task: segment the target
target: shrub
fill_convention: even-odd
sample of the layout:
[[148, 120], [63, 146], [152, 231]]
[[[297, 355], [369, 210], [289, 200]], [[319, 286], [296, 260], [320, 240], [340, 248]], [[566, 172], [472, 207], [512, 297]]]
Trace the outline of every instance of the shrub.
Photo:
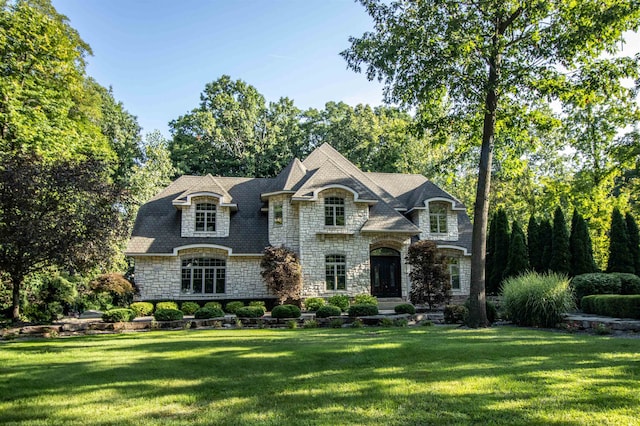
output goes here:
[[452, 324], [463, 323], [468, 315], [468, 308], [463, 305], [447, 305], [444, 309], [444, 321], [448, 324]]
[[[488, 300], [486, 300], [486, 310], [487, 318], [490, 324], [494, 323], [496, 321], [497, 315], [497, 309], [495, 305], [491, 302]], [[471, 300], [467, 299], [464, 304], [464, 306], [467, 310], [467, 314], [470, 307], [470, 301]], [[466, 322], [466, 315], [464, 321]]]
[[218, 302], [212, 301], [208, 302], [207, 301], [204, 305], [205, 308], [211, 308], [222, 309], [222, 304]]
[[640, 294], [640, 277], [634, 274], [624, 273], [613, 273], [612, 275], [617, 276], [620, 280], [621, 285], [620, 294], [627, 295]]
[[332, 328], [342, 328], [344, 322], [342, 319], [338, 318], [335, 318], [330, 321], [329, 326]]
[[640, 319], [640, 295], [592, 295], [586, 296], [582, 299], [583, 312], [590, 313], [620, 318], [631, 318]]
[[621, 288], [621, 283], [620, 278], [616, 274], [596, 273], [577, 275], [572, 279], [571, 284], [577, 300], [579, 302], [584, 296], [596, 294], [620, 294]]
[[258, 318], [263, 316], [265, 312], [263, 307], [257, 306], [244, 306], [236, 309], [235, 315], [241, 318]]
[[203, 307], [195, 311], [194, 315], [196, 319], [202, 319], [217, 318], [224, 317], [224, 313], [222, 309], [218, 308]]
[[315, 320], [305, 320], [303, 324], [303, 328], [308, 329], [313, 329], [318, 328], [318, 322]]
[[154, 306], [152, 303], [148, 302], [135, 302], [130, 305], [129, 309], [133, 310], [135, 312], [136, 316], [146, 316], [150, 315], [153, 311], [154, 310]]
[[378, 305], [378, 301], [376, 297], [368, 294], [359, 294], [354, 297], [354, 304], [369, 304], [377, 306]]
[[180, 309], [183, 313], [187, 315], [191, 315], [195, 313], [200, 307], [198, 303], [188, 301], [181, 303], [181, 309]]
[[354, 328], [362, 328], [364, 325], [362, 320], [358, 318], [351, 323], [351, 327]]
[[298, 328], [298, 324], [297, 321], [293, 320], [291, 320], [287, 322], [287, 327], [290, 329], [296, 329]]
[[284, 305], [278, 305], [273, 308], [271, 314], [272, 318], [299, 318], [301, 315], [301, 309], [294, 305], [286, 304]]
[[394, 307], [394, 311], [398, 314], [408, 314], [412, 315], [416, 313], [416, 311], [415, 307], [411, 304], [406, 303], [404, 304], [400, 304]]
[[409, 274], [411, 282], [410, 300], [414, 304], [427, 304], [431, 310], [436, 305], [448, 301], [450, 298], [451, 284], [449, 271], [447, 265], [446, 258], [440, 253], [435, 242], [428, 240], [424, 240], [413, 243], [409, 246], [406, 261], [411, 267]]
[[260, 263], [261, 269], [261, 275], [270, 293], [278, 297], [280, 303], [289, 300], [299, 300], [302, 287], [302, 269], [297, 254], [290, 248], [269, 246], [265, 248], [263, 256]]
[[310, 297], [312, 298], [308, 298], [304, 301], [304, 305], [307, 311], [316, 312], [320, 307], [325, 306], [325, 301], [323, 298], [315, 297]]
[[347, 314], [351, 317], [369, 316], [378, 315], [378, 308], [376, 305], [368, 304], [355, 304], [350, 306]]
[[166, 301], [162, 302], [158, 302], [155, 307], [156, 311], [161, 309], [168, 310], [166, 309], [173, 310], [178, 310], [178, 306], [176, 302], [170, 301]]
[[380, 320], [379, 325], [383, 327], [391, 327], [394, 325], [394, 321], [391, 319], [387, 317], [385, 317]]
[[244, 303], [241, 301], [233, 301], [226, 304], [225, 309], [226, 312], [231, 314], [235, 314], [237, 310], [243, 307], [244, 307]]
[[335, 295], [328, 298], [327, 303], [330, 305], [336, 306], [336, 307], [340, 308], [342, 312], [346, 312], [349, 307], [350, 303], [349, 302], [349, 297], [346, 295]]
[[112, 323], [119, 322], [129, 322], [133, 320], [136, 315], [132, 309], [120, 308], [118, 309], [112, 309], [103, 313], [102, 318], [104, 322]]
[[334, 316], [339, 316], [343, 313], [339, 307], [331, 305], [327, 305], [320, 307], [316, 312], [316, 317], [321, 318], [326, 318]]
[[421, 325], [426, 327], [430, 327], [434, 325], [434, 323], [430, 320], [426, 320], [422, 322]]
[[154, 317], [156, 321], [174, 321], [183, 319], [183, 312], [177, 309], [160, 308], [162, 309], [156, 309], [155, 314], [154, 312]]
[[99, 275], [95, 280], [90, 283], [90, 287], [94, 292], [99, 293], [103, 292], [107, 293], [111, 296], [113, 305], [118, 306], [128, 306], [132, 301], [135, 290], [132, 284], [122, 274], [114, 273]]
[[404, 318], [398, 318], [393, 321], [394, 326], [397, 327], [407, 327], [408, 325], [408, 320]]
[[502, 288], [502, 305], [508, 318], [516, 324], [523, 326], [546, 327], [553, 327], [560, 322], [564, 313], [573, 309], [575, 305], [568, 278], [563, 275], [554, 273], [540, 274], [533, 272], [516, 277], [511, 277], [504, 281]]
[[259, 308], [262, 310], [262, 315], [264, 315], [267, 311], [267, 309], [264, 301], [250, 301], [248, 306], [250, 307]]

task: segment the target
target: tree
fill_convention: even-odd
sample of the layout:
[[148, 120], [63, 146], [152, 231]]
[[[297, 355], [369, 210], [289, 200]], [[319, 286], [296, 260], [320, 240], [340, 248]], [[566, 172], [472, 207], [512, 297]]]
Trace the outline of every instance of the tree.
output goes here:
[[591, 241], [586, 223], [582, 216], [578, 213], [577, 209], [574, 209], [571, 224], [571, 230], [569, 243], [570, 255], [570, 269], [569, 276], [574, 276], [589, 273], [596, 272], [597, 269], [594, 261]]
[[495, 267], [496, 236], [497, 218], [497, 213], [494, 213], [491, 220], [487, 240], [486, 270], [488, 279], [487, 282], [487, 292], [490, 293], [496, 290], [496, 286], [492, 285], [490, 277], [492, 277], [494, 273]]
[[625, 220], [627, 228], [628, 237], [629, 245], [629, 252], [633, 261], [634, 267], [634, 273], [640, 276], [640, 232], [637, 224], [632, 214], [628, 212], [625, 216]]
[[510, 247], [509, 246], [510, 239], [509, 222], [505, 211], [501, 209], [496, 214], [495, 246], [492, 273], [489, 279], [489, 284], [487, 287], [487, 293], [496, 294], [499, 292], [501, 282], [506, 277], [505, 273], [507, 269], [507, 265]]
[[540, 243], [540, 227], [534, 215], [530, 215], [527, 230], [527, 243], [529, 258], [529, 265], [534, 271], [541, 272], [542, 268], [541, 266], [542, 262], [542, 249]]
[[522, 274], [529, 269], [528, 251], [525, 240], [525, 235], [517, 221], [514, 221], [512, 226], [509, 247], [507, 266], [504, 274], [504, 278], [515, 276]]
[[571, 261], [569, 247], [569, 236], [565, 219], [561, 208], [557, 207], [554, 213], [551, 246], [551, 256], [549, 265], [549, 269], [560, 274], [568, 275], [570, 270], [570, 263]]
[[297, 254], [289, 248], [269, 246], [265, 248], [260, 264], [262, 269], [261, 275], [269, 291], [277, 297], [280, 305], [289, 300], [296, 301], [300, 299], [302, 287], [302, 271]]
[[438, 253], [437, 244], [433, 241], [425, 240], [421, 240], [410, 245], [408, 251], [406, 262], [410, 267], [409, 277], [411, 281], [410, 299], [413, 304], [428, 304], [430, 310], [436, 305], [450, 300], [451, 282], [446, 257]]
[[485, 257], [493, 147], [501, 129], [496, 129], [496, 121], [503, 112], [499, 107], [507, 101], [524, 107], [538, 96], [552, 97], [562, 90], [565, 79], [564, 71], [573, 71], [605, 51], [612, 53], [621, 48], [617, 45], [624, 31], [639, 28], [640, 8], [630, 2], [587, 0], [579, 2], [561, 2], [547, 1], [523, 2], [495, 0], [486, 2], [442, 0], [428, 2], [360, 0], [374, 20], [375, 31], [366, 33], [360, 38], [351, 38], [351, 48], [342, 53], [349, 67], [358, 72], [367, 64], [366, 72], [369, 79], [385, 80], [386, 99], [413, 106], [444, 91], [453, 100], [453, 114], [472, 116], [482, 114], [483, 127], [473, 225], [471, 284], [469, 325], [476, 327], [488, 325], [485, 304]]
[[629, 249], [630, 245], [626, 222], [618, 208], [614, 208], [611, 219], [610, 236], [609, 257], [607, 271], [608, 272], [634, 273], [634, 263]]
[[541, 270], [538, 272], [547, 272], [550, 268], [551, 261], [552, 255], [552, 243], [553, 227], [548, 219], [541, 220], [539, 232], [540, 240], [540, 247], [542, 255], [541, 258]]
[[97, 160], [67, 160], [51, 163], [32, 153], [5, 157], [3, 167], [0, 171], [0, 210], [2, 217], [0, 224], [0, 270], [9, 275], [12, 283], [13, 320], [18, 320], [20, 316], [20, 292], [25, 276], [34, 271], [50, 265], [57, 265], [71, 271], [83, 271], [96, 265], [110, 266], [104, 263], [114, 258], [117, 247], [109, 242], [123, 238], [125, 230], [121, 215], [114, 205], [120, 194], [114, 186], [108, 182], [108, 164]]

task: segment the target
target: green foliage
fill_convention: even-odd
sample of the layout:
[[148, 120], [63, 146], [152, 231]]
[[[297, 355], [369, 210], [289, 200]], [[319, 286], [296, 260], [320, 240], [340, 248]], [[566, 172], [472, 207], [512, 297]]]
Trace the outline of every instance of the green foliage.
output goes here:
[[108, 293], [112, 300], [113, 305], [118, 306], [128, 306], [132, 301], [135, 291], [133, 285], [121, 274], [112, 273], [108, 274], [102, 274], [90, 283], [92, 290], [96, 293]]
[[354, 297], [354, 304], [365, 304], [378, 305], [378, 301], [376, 297], [369, 294], [359, 294]]
[[292, 329], [297, 329], [298, 327], [298, 322], [295, 320], [291, 320], [287, 322], [287, 328]]
[[191, 315], [195, 313], [200, 307], [198, 303], [187, 301], [183, 302], [182, 303], [180, 309], [183, 313], [187, 315]]
[[468, 308], [463, 305], [447, 305], [444, 309], [444, 321], [448, 324], [452, 324], [463, 323], [468, 315]]
[[553, 227], [549, 220], [543, 220], [540, 224], [539, 232], [540, 240], [540, 246], [542, 255], [541, 258], [541, 270], [537, 272], [543, 273], [546, 272], [550, 269], [551, 260], [552, 256], [552, 241]]
[[393, 323], [395, 327], [407, 327], [408, 325], [408, 320], [404, 318], [398, 318], [394, 320]]
[[329, 324], [330, 328], [342, 328], [344, 321], [340, 318], [334, 318], [332, 319], [331, 319]]
[[233, 302], [228, 302], [225, 307], [225, 311], [230, 314], [234, 314], [238, 311], [237, 310], [243, 307], [244, 307], [244, 303], [241, 301], [231, 301]]
[[222, 304], [218, 302], [211, 301], [205, 303], [204, 306], [206, 308], [222, 309]]
[[569, 234], [568, 233], [565, 219], [561, 208], [557, 207], [554, 213], [551, 250], [551, 259], [549, 265], [549, 270], [562, 274], [569, 274], [570, 268]]
[[[490, 324], [494, 323], [496, 320], [498, 316], [497, 308], [496, 307], [491, 301], [487, 300], [486, 301], [486, 306], [487, 318]], [[470, 305], [470, 301], [468, 298], [465, 302], [464, 306], [468, 310]], [[466, 322], [466, 318], [465, 316], [465, 320]]]
[[498, 293], [500, 284], [506, 276], [507, 265], [509, 257], [509, 246], [510, 240], [508, 219], [505, 210], [501, 209], [495, 214], [495, 229], [494, 233], [495, 243], [494, 249], [492, 254], [493, 262], [491, 273], [488, 280], [488, 285], [486, 291], [490, 294]]
[[409, 275], [412, 284], [409, 297], [413, 304], [428, 304], [430, 309], [437, 304], [447, 301], [450, 297], [450, 292], [451, 288], [450, 277], [445, 257], [439, 253], [435, 242], [428, 240], [421, 240], [410, 245], [407, 256], [406, 261], [411, 267]]
[[362, 328], [364, 325], [363, 321], [361, 319], [357, 318], [351, 324], [351, 328]]
[[367, 304], [354, 304], [349, 307], [348, 311], [348, 315], [351, 317], [369, 316], [373, 316], [378, 314], [378, 309], [377, 305]]
[[571, 282], [571, 285], [575, 294], [576, 300], [580, 301], [584, 296], [602, 294], [620, 294], [621, 290], [621, 282], [620, 277], [615, 274], [595, 273], [585, 274], [574, 277]]
[[394, 325], [394, 321], [391, 319], [387, 317], [385, 317], [380, 320], [379, 325], [383, 327], [391, 327]]
[[322, 298], [316, 297], [312, 297], [304, 300], [304, 305], [307, 311], [314, 312], [316, 311], [323, 306], [325, 306], [325, 300]]
[[614, 208], [611, 218], [609, 257], [607, 268], [607, 272], [611, 272], [634, 273], [634, 261], [629, 250], [630, 245], [626, 222], [618, 208]]
[[542, 272], [542, 257], [543, 249], [541, 246], [540, 227], [534, 215], [530, 214], [527, 230], [527, 243], [529, 258], [529, 264], [533, 271]]
[[346, 312], [350, 304], [348, 295], [335, 295], [333, 296], [332, 296], [327, 299], [327, 303], [330, 305], [335, 306], [340, 308], [342, 312]]
[[176, 302], [170, 301], [165, 301], [161, 302], [157, 302], [155, 307], [156, 311], [162, 309], [164, 310], [169, 309], [174, 310], [178, 310], [178, 305]]
[[593, 257], [592, 243], [588, 231], [587, 225], [582, 216], [578, 213], [577, 209], [574, 209], [571, 224], [571, 231], [569, 244], [570, 252], [570, 276], [575, 276], [583, 274], [596, 272], [597, 269]]
[[205, 306], [195, 311], [194, 316], [197, 319], [201, 319], [220, 318], [225, 316], [224, 312], [221, 308], [217, 307], [207, 307]]
[[49, 323], [55, 320], [61, 319], [65, 313], [69, 312], [74, 306], [78, 294], [76, 284], [73, 279], [54, 270], [51, 270], [39, 273], [32, 274], [25, 280], [24, 293], [25, 298], [21, 301], [24, 307], [23, 318], [26, 320], [39, 323]]
[[173, 321], [182, 320], [184, 315], [182, 311], [172, 308], [159, 308], [160, 303], [157, 303], [154, 315], [154, 319], [157, 321]]
[[555, 273], [542, 274], [531, 272], [520, 276], [509, 278], [502, 285], [502, 306], [509, 320], [520, 326], [553, 327], [560, 322], [564, 313], [568, 312], [574, 308], [573, 294], [566, 276]]
[[301, 315], [301, 309], [294, 305], [286, 304], [284, 305], [278, 305], [273, 308], [271, 312], [272, 318], [299, 318]]
[[317, 321], [315, 320], [305, 320], [303, 323], [303, 328], [306, 329], [311, 329], [318, 328], [319, 325]]
[[102, 318], [104, 322], [112, 323], [119, 322], [131, 322], [136, 317], [136, 313], [132, 309], [120, 308], [112, 309], [107, 311], [103, 313]]
[[154, 305], [152, 303], [146, 302], [133, 302], [129, 307], [129, 309], [133, 310], [135, 313], [137, 317], [142, 316], [146, 316], [151, 315], [154, 309]]
[[581, 300], [582, 308], [585, 313], [589, 313], [619, 318], [629, 318], [640, 319], [640, 295], [594, 295], [586, 296]]
[[239, 308], [235, 311], [235, 315], [240, 318], [258, 318], [263, 316], [265, 312], [261, 306], [244, 306]]
[[507, 267], [504, 273], [504, 277], [516, 276], [521, 274], [528, 270], [529, 268], [528, 252], [525, 240], [525, 236], [517, 221], [513, 221], [512, 230], [509, 245], [509, 250], [508, 254]]
[[267, 312], [267, 309], [264, 301], [250, 301], [248, 306], [251, 307], [260, 308], [263, 312], [263, 314]]
[[416, 313], [416, 311], [415, 307], [411, 304], [406, 303], [404, 304], [395, 305], [394, 310], [397, 314], [408, 314], [412, 315]]
[[617, 276], [620, 281], [620, 291], [619, 293], [623, 295], [640, 294], [640, 277], [634, 274], [618, 273], [612, 273], [611, 275]]
[[333, 316], [339, 316], [343, 313], [342, 312], [341, 308], [331, 305], [324, 305], [326, 306], [321, 306], [316, 312], [316, 317], [321, 318], [325, 318]]
[[302, 288], [302, 269], [299, 260], [298, 255], [292, 250], [283, 246], [280, 247], [269, 246], [265, 248], [260, 264], [261, 268], [261, 275], [270, 293], [278, 297], [279, 302], [283, 303], [288, 300], [299, 300]]
[[634, 217], [630, 213], [625, 214], [625, 219], [628, 237], [629, 245], [629, 253], [633, 263], [634, 267], [634, 272], [636, 275], [640, 275], [640, 231]]

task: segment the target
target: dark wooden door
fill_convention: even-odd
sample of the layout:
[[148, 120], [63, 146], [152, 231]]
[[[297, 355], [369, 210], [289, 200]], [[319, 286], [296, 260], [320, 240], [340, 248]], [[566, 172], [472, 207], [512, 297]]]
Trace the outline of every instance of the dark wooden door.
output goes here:
[[370, 259], [371, 269], [371, 294], [377, 297], [401, 297], [400, 256], [374, 256], [372, 255]]

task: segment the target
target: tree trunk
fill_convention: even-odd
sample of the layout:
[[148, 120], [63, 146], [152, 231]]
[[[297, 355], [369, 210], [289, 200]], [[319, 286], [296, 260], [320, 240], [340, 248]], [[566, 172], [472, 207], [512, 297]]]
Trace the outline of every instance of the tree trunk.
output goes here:
[[19, 321], [20, 317], [20, 289], [22, 282], [22, 277], [12, 276], [12, 288], [13, 286], [12, 295], [12, 302], [13, 312], [12, 314], [13, 322]]

